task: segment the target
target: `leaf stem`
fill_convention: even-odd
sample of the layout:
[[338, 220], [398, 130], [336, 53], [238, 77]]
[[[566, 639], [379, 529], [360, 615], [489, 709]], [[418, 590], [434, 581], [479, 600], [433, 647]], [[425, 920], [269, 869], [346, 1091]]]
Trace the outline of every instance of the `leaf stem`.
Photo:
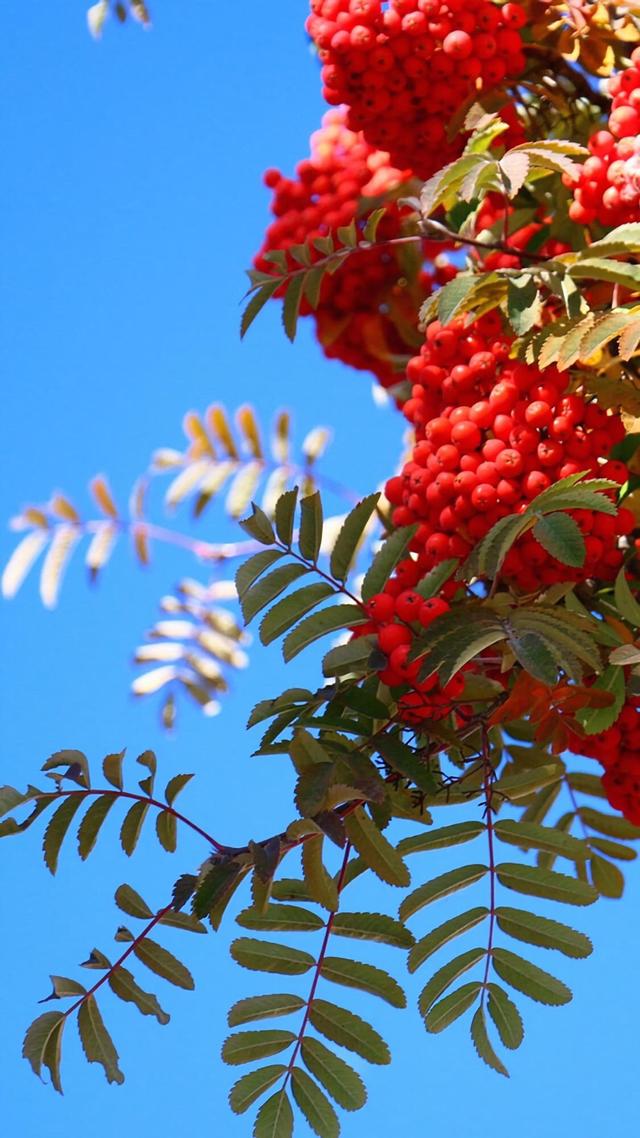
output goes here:
[[94, 995], [100, 988], [124, 963], [127, 958], [134, 952], [137, 947], [150, 933], [153, 929], [172, 908], [171, 903], [157, 912], [133, 941], [131, 941], [116, 962], [109, 967], [93, 986], [89, 989], [70, 1007], [63, 1014], [65, 1019], [74, 1013], [89, 997]]
[[[322, 968], [325, 959], [334, 922], [338, 909], [330, 912], [325, 928], [323, 939], [315, 966], [313, 978], [306, 1004], [303, 1018], [289, 1063], [284, 1078], [281, 1093], [285, 1091], [301, 1047], [309, 1020], [313, 1003], [321, 976]], [[337, 883], [338, 898], [342, 890], [352, 847], [350, 842], [347, 842]]]
[[204, 839], [219, 853], [228, 853], [230, 848], [220, 843], [212, 836], [190, 819], [169, 805], [142, 794], [115, 789], [96, 789], [90, 788], [81, 790], [60, 790], [49, 794], [42, 792], [35, 796], [36, 799], [49, 798], [54, 801], [61, 797], [77, 797], [106, 796], [116, 798], [122, 798], [144, 803], [170, 815], [184, 824]]
[[482, 723], [482, 752], [484, 784], [485, 809], [488, 845], [488, 855], [490, 879], [489, 921], [486, 958], [484, 974], [482, 982], [481, 1006], [484, 1005], [492, 959], [496, 917], [496, 869], [494, 843], [494, 829], [492, 809], [493, 783], [494, 772], [490, 759], [490, 745], [486, 723]]

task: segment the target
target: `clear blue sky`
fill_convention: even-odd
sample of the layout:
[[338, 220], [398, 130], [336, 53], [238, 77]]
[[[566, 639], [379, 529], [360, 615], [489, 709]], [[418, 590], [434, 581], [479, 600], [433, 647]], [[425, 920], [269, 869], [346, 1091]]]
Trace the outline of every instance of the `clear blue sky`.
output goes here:
[[[290, 170], [322, 115], [318, 74], [302, 33], [306, 3], [221, 5], [201, 0], [153, 4], [154, 31], [109, 26], [102, 43], [91, 42], [84, 25], [85, 0], [29, 5], [3, 0], [0, 74], [3, 151], [1, 344], [3, 382], [1, 515], [63, 488], [86, 510], [88, 478], [104, 470], [121, 499], [157, 445], [180, 445], [182, 413], [213, 401], [252, 401], [265, 418], [279, 406], [294, 406], [299, 435], [318, 422], [335, 425], [336, 439], [324, 468], [365, 493], [392, 469], [399, 447], [400, 421], [372, 404], [368, 379], [323, 361], [306, 327], [294, 349], [284, 340], [274, 305], [242, 345], [237, 333], [244, 269], [261, 239], [268, 208], [260, 174], [268, 165]], [[39, 861], [40, 832], [3, 843], [0, 853], [4, 913], [0, 1079], [4, 1123], [29, 1138], [128, 1133], [168, 1135], [173, 1126], [239, 1138], [251, 1134], [250, 1115], [232, 1119], [225, 1102], [236, 1073], [218, 1060], [229, 1003], [264, 986], [262, 979], [230, 965], [227, 950], [232, 924], [215, 939], [168, 932], [163, 941], [190, 963], [198, 983], [195, 997], [139, 975], [173, 1015], [165, 1029], [112, 998], [102, 1004], [128, 1079], [123, 1088], [108, 1087], [99, 1068], [85, 1065], [73, 1027], [67, 1032], [63, 1070], [65, 1098], [37, 1082], [19, 1053], [23, 1031], [49, 989], [48, 972], [84, 977], [77, 967], [94, 945], [111, 953], [118, 919], [112, 896], [117, 885], [127, 880], [154, 905], [162, 905], [177, 874], [195, 867], [208, 851], [186, 838], [174, 859], [158, 851], [150, 834], [131, 863], [118, 853], [114, 823], [86, 866], [68, 849], [53, 880]], [[1, 614], [5, 647], [2, 663], [3, 781], [24, 785], [51, 752], [64, 746], [83, 748], [94, 760], [126, 745], [131, 756], [153, 746], [166, 775], [196, 769], [199, 783], [184, 793], [183, 806], [225, 841], [261, 837], [287, 822], [290, 778], [283, 759], [253, 760], [244, 724], [253, 701], [289, 684], [277, 647], [255, 652], [251, 671], [238, 678], [219, 718], [209, 722], [187, 708], [174, 738], [162, 735], [151, 703], [136, 704], [128, 694], [131, 652], [155, 618], [158, 600], [184, 574], [204, 579], [205, 570], [166, 548], [157, 548], [150, 571], [137, 570], [123, 543], [97, 588], [89, 589], [77, 554], [55, 613], [41, 609], [33, 579]], [[416, 1013], [388, 1012], [367, 998], [346, 1001], [372, 1018], [389, 1040], [396, 1060], [392, 1068], [369, 1069], [370, 1106], [345, 1120], [345, 1135], [430, 1134], [445, 1138], [540, 1138], [603, 1138], [637, 1130], [638, 912], [640, 877], [631, 869], [627, 899], [575, 912], [575, 924], [593, 936], [597, 952], [588, 962], [552, 962], [577, 996], [568, 1009], [542, 1009], [521, 997], [528, 1039], [511, 1061], [512, 1079], [500, 1080], [474, 1059], [465, 1022], [438, 1038], [426, 1036]], [[229, 532], [215, 510], [201, 521], [200, 533], [214, 539]], [[403, 974], [393, 952], [372, 951], [368, 959]], [[416, 880], [457, 863], [450, 859], [415, 866]], [[376, 906], [374, 886], [354, 907]], [[313, 683], [311, 661], [295, 674]], [[5, 561], [14, 539], [5, 533], [1, 548]]]

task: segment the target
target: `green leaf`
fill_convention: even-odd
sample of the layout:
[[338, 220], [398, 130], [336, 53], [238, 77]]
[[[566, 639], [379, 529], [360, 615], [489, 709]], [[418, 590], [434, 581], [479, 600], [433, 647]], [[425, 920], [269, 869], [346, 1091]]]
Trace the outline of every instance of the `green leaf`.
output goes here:
[[381, 591], [398, 563], [405, 553], [415, 533], [416, 526], [400, 527], [385, 538], [381, 548], [375, 556], [362, 582], [361, 594], [365, 603]]
[[533, 768], [524, 770], [507, 768], [506, 772], [495, 783], [493, 789], [495, 794], [503, 797], [509, 801], [517, 802], [521, 799], [526, 798], [533, 792], [550, 785], [554, 786], [559, 785], [563, 774], [563, 768], [560, 762], [543, 764]]
[[347, 578], [353, 561], [370, 519], [376, 508], [380, 497], [380, 493], [374, 493], [360, 501], [344, 520], [333, 547], [330, 560], [330, 572], [333, 577], [344, 582]]
[[229, 1097], [230, 1107], [235, 1114], [243, 1114], [265, 1092], [280, 1078], [284, 1075], [287, 1069], [283, 1064], [264, 1066], [247, 1074], [246, 1074], [237, 1081], [231, 1090]]
[[323, 675], [328, 678], [353, 674], [361, 674], [369, 669], [369, 662], [376, 643], [373, 636], [363, 636], [331, 649], [324, 657], [322, 663]]
[[626, 253], [640, 252], [640, 223], [629, 223], [618, 226], [612, 230], [603, 238], [586, 247], [579, 255], [590, 259], [595, 255], [601, 257], [611, 257]]
[[44, 834], [43, 845], [44, 861], [51, 873], [56, 874], [60, 849], [65, 836], [78, 809], [85, 799], [82, 794], [76, 796], [70, 796], [65, 798], [50, 819]]
[[390, 1063], [390, 1054], [386, 1042], [372, 1027], [358, 1016], [348, 1010], [321, 999], [315, 999], [310, 1007], [309, 1020], [314, 1028], [333, 1042], [355, 1052], [370, 1063], [383, 1065]]
[[387, 214], [387, 207], [383, 206], [374, 210], [367, 218], [366, 222], [363, 229], [363, 237], [365, 241], [371, 242], [375, 242], [378, 227], [381, 221]]
[[339, 903], [336, 883], [325, 868], [322, 855], [324, 842], [324, 837], [320, 835], [316, 837], [312, 837], [303, 842], [301, 852], [305, 886], [312, 899], [329, 911], [336, 911]]
[[103, 1066], [108, 1083], [124, 1083], [124, 1076], [118, 1066], [118, 1054], [111, 1038], [106, 1029], [96, 1001], [94, 995], [88, 995], [80, 1006], [78, 1014], [78, 1025], [82, 1046], [86, 1057], [89, 1062], [96, 1062]]
[[392, 885], [407, 886], [410, 881], [410, 874], [401, 857], [362, 808], [359, 807], [345, 818], [345, 828], [349, 840], [366, 863], [380, 879]]
[[421, 991], [418, 1004], [421, 1015], [425, 1018], [431, 1007], [435, 1004], [450, 985], [486, 956], [486, 949], [477, 947], [465, 952], [456, 957], [441, 968], [434, 974]]
[[468, 310], [468, 302], [476, 291], [484, 285], [483, 275], [469, 272], [459, 272], [457, 276], [442, 287], [438, 294], [438, 318], [442, 324], [448, 324], [459, 313], [464, 309]]
[[354, 1111], [363, 1107], [366, 1101], [366, 1091], [360, 1076], [342, 1059], [320, 1041], [310, 1037], [304, 1037], [301, 1047], [301, 1056], [309, 1071], [318, 1079], [333, 1098], [346, 1111]]
[[501, 906], [496, 909], [496, 917], [499, 927], [504, 933], [521, 941], [544, 948], [557, 950], [569, 957], [580, 959], [588, 957], [593, 949], [592, 943], [587, 936], [560, 922], [536, 915], [524, 910]]
[[577, 862], [585, 860], [589, 852], [584, 841], [554, 828], [523, 821], [507, 820], [496, 822], [494, 826], [495, 835], [500, 841], [526, 849], [540, 849]]
[[264, 284], [253, 292], [245, 308], [242, 316], [240, 333], [242, 339], [251, 325], [264, 306], [280, 286], [282, 282], [280, 277], [276, 277], [273, 281]]
[[237, 1065], [251, 1062], [267, 1058], [284, 1050], [296, 1041], [296, 1035], [290, 1031], [271, 1029], [262, 1030], [237, 1032], [226, 1039], [222, 1048], [222, 1058], [228, 1065]]
[[408, 961], [408, 969], [412, 974], [423, 964], [425, 960], [457, 936], [461, 935], [473, 928], [486, 918], [489, 914], [489, 909], [485, 907], [476, 907], [446, 921], [432, 930], [425, 936], [416, 942], [409, 954]]
[[151, 750], [146, 750], [137, 757], [136, 762], [146, 768], [150, 772], [149, 776], [145, 776], [139, 783], [140, 788], [148, 795], [152, 796], [157, 766], [157, 761], [155, 753]]
[[299, 996], [287, 994], [271, 994], [245, 998], [235, 1003], [229, 1011], [227, 1019], [230, 1027], [234, 1027], [261, 1019], [268, 1019], [291, 1014], [305, 1007], [305, 1001]]
[[488, 1035], [483, 1007], [479, 1006], [473, 1018], [471, 1025], [471, 1037], [478, 1056], [491, 1068], [505, 1077], [509, 1077], [509, 1073], [495, 1052]]
[[276, 501], [274, 513], [274, 517], [278, 538], [289, 550], [292, 546], [296, 509], [298, 498], [298, 488], [294, 487], [281, 495]]
[[323, 512], [320, 492], [316, 492], [302, 499], [300, 503], [301, 515], [298, 543], [301, 556], [306, 560], [316, 563], [321, 547], [323, 527]]
[[576, 521], [568, 513], [556, 512], [541, 517], [534, 527], [532, 532], [533, 536], [548, 553], [563, 564], [573, 567], [583, 567], [586, 555], [586, 550], [584, 539]]
[[588, 258], [580, 261], [569, 267], [569, 275], [575, 280], [589, 279], [606, 281], [618, 284], [637, 291], [640, 284], [640, 266], [612, 261], [605, 258]]
[[620, 898], [624, 891], [624, 876], [618, 867], [608, 860], [593, 854], [590, 865], [591, 880], [600, 895], [614, 899]]
[[40, 1076], [43, 1065], [49, 1070], [53, 1086], [61, 1094], [62, 1088], [60, 1078], [60, 1057], [62, 1033], [66, 1022], [65, 1012], [59, 1011], [49, 1011], [38, 1017], [29, 1027], [25, 1036], [22, 1051], [22, 1056], [27, 1059], [36, 1075]]
[[502, 863], [496, 866], [496, 871], [499, 882], [506, 888], [528, 895], [580, 906], [589, 905], [597, 900], [597, 892], [588, 883], [565, 874], [517, 863]]
[[604, 854], [608, 857], [624, 861], [632, 861], [637, 857], [637, 853], [634, 849], [611, 840], [594, 838], [592, 836], [589, 840], [589, 846], [600, 853]]
[[104, 776], [110, 784], [120, 790], [123, 790], [123, 783], [122, 766], [125, 754], [124, 750], [118, 753], [113, 753], [106, 756], [103, 761], [102, 767]]
[[265, 550], [256, 554], [241, 564], [236, 573], [235, 582], [240, 599], [266, 570], [285, 556], [281, 550]]
[[202, 917], [209, 916], [214, 929], [218, 927], [214, 922], [214, 912], [219, 920], [233, 894], [248, 871], [248, 867], [232, 861], [214, 862], [195, 891], [192, 902], [192, 912], [195, 917]]
[[366, 621], [366, 615], [360, 606], [352, 604], [339, 604], [312, 614], [301, 621], [287, 636], [283, 645], [283, 653], [284, 659], [287, 663], [309, 645], [325, 635], [356, 626]]
[[459, 563], [458, 559], [447, 559], [431, 569], [418, 583], [415, 587], [415, 591], [421, 596], [426, 599], [431, 599], [439, 593], [443, 586], [450, 578], [458, 567]]
[[581, 708], [576, 714], [576, 718], [588, 735], [599, 734], [612, 726], [617, 720], [625, 703], [626, 695], [625, 678], [623, 669], [615, 665], [610, 665], [597, 678], [593, 685], [594, 689], [609, 692], [615, 697], [610, 705], [602, 708], [592, 707]]
[[538, 1002], [552, 1006], [560, 1006], [571, 1001], [572, 993], [566, 985], [532, 963], [505, 949], [497, 948], [492, 952], [493, 966], [498, 976], [505, 982]]
[[236, 963], [250, 970], [289, 975], [300, 975], [306, 973], [315, 963], [314, 957], [308, 953], [279, 943], [270, 943], [252, 938], [239, 938], [234, 941], [230, 948], [231, 954]]
[[266, 615], [260, 625], [259, 633], [262, 644], [266, 646], [285, 633], [299, 620], [323, 601], [334, 595], [335, 591], [330, 584], [323, 582], [318, 582], [302, 588], [280, 600]]
[[137, 983], [131, 972], [121, 966], [109, 974], [108, 983], [114, 994], [124, 1001], [133, 1003], [143, 1015], [155, 1017], [160, 1024], [165, 1025], [170, 1021], [170, 1016], [161, 1007], [155, 995], [145, 992]]
[[152, 911], [143, 899], [132, 887], [127, 884], [123, 884], [116, 889], [115, 898], [116, 903], [121, 910], [126, 913], [137, 918], [146, 920], [150, 919], [153, 915]]
[[400, 907], [400, 918], [404, 921], [427, 905], [475, 883], [482, 879], [488, 872], [488, 866], [479, 864], [473, 864], [448, 871], [427, 882], [420, 886], [405, 898]]
[[167, 811], [160, 811], [156, 817], [156, 833], [159, 841], [166, 852], [171, 853], [175, 852], [177, 845], [177, 821], [174, 814]]
[[291, 1077], [292, 1093], [297, 1104], [312, 1130], [322, 1138], [338, 1138], [340, 1131], [339, 1121], [332, 1105], [314, 1081], [307, 1073], [298, 1067], [294, 1067]]
[[244, 621], [248, 625], [258, 612], [273, 601], [290, 585], [310, 571], [307, 567], [298, 563], [291, 563], [278, 567], [260, 579], [240, 596], [240, 600]]
[[371, 965], [340, 957], [325, 957], [322, 963], [321, 974], [324, 979], [349, 987], [359, 989], [379, 997], [396, 1008], [406, 1008], [406, 996], [399, 984], [385, 971]]
[[420, 789], [429, 794], [435, 794], [437, 790], [437, 785], [433, 774], [429, 766], [414, 749], [407, 745], [399, 735], [385, 733], [372, 740], [378, 752], [393, 770], [409, 779]]
[[80, 825], [78, 832], [78, 851], [82, 860], [86, 859], [93, 850], [101, 827], [106, 817], [116, 800], [115, 798], [107, 795], [101, 795], [89, 807]]
[[45, 772], [63, 767], [67, 768], [63, 775], [64, 778], [70, 779], [86, 789], [90, 787], [89, 767], [87, 757], [83, 752], [73, 749], [65, 749], [56, 752], [43, 764], [41, 769]]
[[438, 1033], [445, 1029], [458, 1019], [475, 1001], [483, 986], [478, 980], [461, 986], [433, 1005], [425, 1017], [425, 1027], [431, 1033]]
[[640, 628], [640, 605], [636, 600], [632, 593], [626, 578], [625, 570], [621, 569], [616, 579], [614, 590], [614, 595], [615, 603], [620, 614], [623, 618], [627, 620], [636, 628]]
[[166, 785], [164, 794], [165, 800], [169, 806], [172, 806], [177, 796], [194, 776], [193, 774], [178, 774], [171, 778]]
[[120, 831], [120, 842], [124, 852], [127, 856], [131, 856], [135, 849], [150, 805], [142, 800], [134, 803], [125, 816]]
[[490, 982], [487, 986], [488, 992], [488, 998], [487, 1009], [504, 1046], [512, 1050], [517, 1049], [522, 1043], [524, 1036], [524, 1031], [521, 1016], [516, 1006], [506, 992], [500, 986]]
[[625, 840], [640, 840], [640, 828], [634, 825], [626, 819], [618, 815], [607, 814], [582, 805], [578, 811], [579, 816], [587, 827], [611, 838]]
[[134, 947], [134, 952], [138, 959], [152, 971], [166, 980], [183, 989], [192, 990], [195, 986], [193, 978], [185, 965], [166, 949], [148, 938], [144, 938]]
[[282, 313], [283, 325], [288, 338], [292, 343], [295, 339], [300, 306], [303, 293], [305, 274], [300, 272], [290, 278], [287, 284]]
[[413, 934], [400, 922], [384, 914], [341, 912], [335, 914], [332, 929], [333, 935], [373, 941], [404, 949], [410, 948], [414, 943]]
[[397, 845], [398, 852], [404, 856], [414, 853], [427, 852], [436, 849], [447, 848], [473, 840], [486, 830], [485, 823], [471, 820], [429, 830], [401, 840]]
[[542, 311], [541, 297], [536, 284], [531, 274], [523, 274], [518, 277], [507, 279], [507, 313], [510, 324], [517, 336], [523, 335], [540, 322]]
[[293, 1113], [290, 1102], [285, 1092], [282, 1090], [277, 1092], [264, 1103], [257, 1115], [253, 1132], [253, 1138], [292, 1138], [294, 1122]]
[[248, 908], [242, 911], [236, 918], [237, 923], [244, 928], [263, 931], [273, 931], [314, 932], [324, 927], [325, 923], [321, 917], [309, 910], [294, 905], [280, 904], [269, 904], [264, 911], [260, 913], [256, 909]]
[[72, 979], [55, 975], [51, 975], [51, 979], [53, 987], [52, 994], [44, 1000], [40, 1001], [42, 1004], [48, 1000], [84, 995], [87, 989], [83, 985]]
[[159, 919], [158, 924], [198, 934], [206, 934], [207, 930], [204, 924], [188, 913], [180, 912], [169, 910]]
[[275, 535], [272, 525], [264, 511], [255, 505], [255, 503], [251, 503], [252, 511], [251, 515], [247, 518], [237, 520], [240, 527], [253, 538], [262, 544], [267, 545], [273, 545], [275, 542]]
[[526, 632], [521, 635], [517, 635], [512, 632], [508, 637], [508, 641], [522, 667], [534, 677], [544, 683], [552, 686], [556, 683], [558, 672], [558, 665], [546, 642], [545, 638], [534, 632]]

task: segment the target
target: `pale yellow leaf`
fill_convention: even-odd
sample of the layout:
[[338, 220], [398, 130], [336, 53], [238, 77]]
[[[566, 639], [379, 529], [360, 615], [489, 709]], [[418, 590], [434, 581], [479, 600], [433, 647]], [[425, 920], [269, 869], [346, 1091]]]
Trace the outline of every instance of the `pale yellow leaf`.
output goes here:
[[89, 546], [86, 557], [86, 564], [93, 578], [100, 571], [109, 559], [118, 535], [118, 528], [107, 521], [99, 525]]
[[208, 471], [200, 485], [200, 493], [208, 498], [212, 497], [219, 491], [230, 476], [237, 468], [237, 462], [230, 460], [211, 463]]
[[167, 665], [145, 673], [134, 680], [131, 686], [132, 693], [140, 696], [152, 694], [158, 691], [164, 686], [177, 678], [179, 674], [177, 668], [171, 665]]
[[273, 516], [275, 509], [275, 504], [288, 487], [289, 479], [288, 471], [286, 467], [277, 467], [270, 475], [266, 483], [263, 493], [261, 504], [262, 509], [269, 517]]
[[149, 546], [147, 533], [145, 527], [139, 526], [133, 531], [133, 540], [135, 552], [141, 565], [146, 566], [150, 563]]
[[196, 653], [189, 653], [186, 658], [186, 662], [203, 678], [217, 689], [222, 691], [227, 690], [227, 685], [223, 678], [223, 674], [219, 665], [212, 658]]
[[209, 459], [201, 459], [187, 465], [169, 485], [165, 497], [165, 502], [168, 507], [176, 507], [198, 487], [203, 477], [209, 471]]
[[153, 636], [171, 639], [185, 640], [193, 637], [197, 631], [195, 626], [191, 621], [177, 620], [172, 621], [159, 621], [154, 627], [152, 631]]
[[238, 518], [244, 515], [253, 497], [262, 477], [263, 469], [263, 463], [257, 460], [248, 463], [239, 470], [232, 483], [227, 496], [225, 504], [226, 511], [231, 518]]
[[89, 31], [94, 39], [98, 39], [101, 37], [104, 25], [109, 12], [109, 4], [108, 0], [98, 0], [98, 2], [91, 5], [87, 12], [87, 23]]
[[178, 450], [171, 448], [162, 448], [155, 451], [152, 457], [152, 469], [156, 471], [162, 471], [175, 468], [181, 466], [184, 460], [183, 454]]
[[323, 427], [316, 427], [307, 434], [302, 445], [302, 451], [307, 461], [311, 463], [319, 459], [324, 453], [331, 439], [331, 431]]
[[2, 576], [1, 585], [2, 595], [10, 599], [15, 596], [36, 560], [48, 542], [49, 536], [46, 530], [39, 529], [31, 532], [21, 540], [11, 556]]
[[182, 644], [178, 642], [164, 641], [140, 646], [136, 651], [134, 659], [136, 663], [149, 662], [156, 662], [161, 663], [177, 662], [183, 658], [184, 654], [184, 649]]
[[81, 535], [74, 526], [61, 525], [56, 530], [46, 555], [42, 570], [40, 582], [40, 593], [43, 604], [49, 608], [53, 608], [56, 603], [63, 575], [74, 547], [79, 540]]

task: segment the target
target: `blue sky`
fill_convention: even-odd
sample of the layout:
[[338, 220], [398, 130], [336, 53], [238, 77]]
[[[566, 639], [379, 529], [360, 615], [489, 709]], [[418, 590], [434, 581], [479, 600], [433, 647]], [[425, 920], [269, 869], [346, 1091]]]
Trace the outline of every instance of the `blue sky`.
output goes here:
[[[31, 6], [4, 0], [0, 71], [3, 148], [3, 301], [0, 310], [3, 386], [1, 515], [5, 517], [61, 488], [88, 511], [87, 481], [105, 471], [121, 500], [157, 445], [180, 445], [182, 414], [215, 401], [251, 401], [266, 421], [277, 407], [292, 406], [299, 438], [314, 424], [333, 425], [336, 437], [323, 468], [363, 493], [375, 486], [397, 461], [401, 423], [391, 413], [373, 406], [368, 378], [323, 361], [306, 326], [293, 349], [286, 341], [273, 305], [242, 345], [237, 334], [244, 275], [268, 218], [261, 172], [273, 164], [290, 171], [322, 114], [318, 74], [302, 33], [305, 3], [220, 5], [202, 0], [153, 4], [154, 31], [109, 26], [100, 44], [86, 34], [83, 1]], [[128, 1080], [122, 1088], [108, 1087], [99, 1068], [86, 1066], [71, 1025], [63, 1061], [64, 1099], [36, 1081], [19, 1053], [22, 1033], [49, 989], [49, 972], [82, 977], [77, 967], [94, 945], [113, 953], [114, 889], [127, 880], [154, 905], [162, 905], [177, 874], [197, 866], [208, 850], [186, 836], [172, 860], [145, 838], [131, 864], [117, 850], [116, 825], [109, 823], [90, 862], [81, 866], [69, 844], [54, 880], [40, 863], [40, 832], [3, 843], [0, 858], [5, 913], [0, 1078], [5, 1125], [19, 1125], [23, 1138], [74, 1136], [90, 1126], [95, 1138], [121, 1131], [170, 1134], [172, 1125], [240, 1138], [251, 1133], [250, 1117], [231, 1118], [224, 1100], [236, 1074], [218, 1060], [229, 1003], [263, 988], [263, 980], [228, 962], [232, 923], [214, 939], [168, 931], [162, 941], [186, 960], [198, 981], [196, 996], [155, 985], [173, 1021], [164, 1029], [113, 999], [103, 1002]], [[254, 651], [251, 669], [236, 680], [220, 717], [210, 722], [186, 707], [174, 738], [161, 733], [152, 703], [136, 703], [129, 695], [132, 651], [156, 617], [158, 599], [186, 574], [205, 580], [205, 569], [174, 550], [157, 547], [149, 571], [138, 570], [123, 543], [97, 587], [89, 588], [77, 553], [55, 612], [41, 609], [34, 579], [0, 612], [6, 649], [2, 659], [3, 782], [26, 784], [51, 752], [65, 746], [83, 748], [94, 761], [126, 745], [130, 756], [155, 747], [163, 773], [197, 770], [197, 784], [183, 793], [183, 808], [227, 842], [262, 836], [288, 822], [290, 775], [282, 759], [253, 759], [244, 726], [251, 704], [291, 683], [276, 648]], [[346, 1001], [380, 1027], [392, 1046], [395, 1065], [368, 1071], [369, 1109], [345, 1119], [345, 1135], [428, 1132], [448, 1138], [507, 1138], [517, 1125], [519, 1138], [618, 1134], [637, 1127], [635, 1026], [640, 1012], [636, 967], [640, 937], [638, 872], [631, 868], [627, 901], [575, 912], [575, 924], [593, 936], [597, 951], [588, 962], [559, 962], [555, 971], [574, 987], [575, 1002], [563, 1010], [543, 1009], [521, 997], [528, 1037], [511, 1062], [512, 1079], [502, 1081], [475, 1061], [464, 1024], [437, 1038], [426, 1036], [416, 1015], [387, 1011], [366, 998]], [[215, 508], [198, 525], [202, 537], [215, 540], [231, 532]], [[403, 976], [392, 950], [372, 950], [367, 958]], [[373, 885], [351, 905], [365, 909], [385, 902]], [[451, 856], [414, 869], [426, 876], [458, 863]], [[295, 681], [315, 682], [312, 659], [297, 668]], [[1, 545], [5, 561], [15, 539], [5, 531]]]

